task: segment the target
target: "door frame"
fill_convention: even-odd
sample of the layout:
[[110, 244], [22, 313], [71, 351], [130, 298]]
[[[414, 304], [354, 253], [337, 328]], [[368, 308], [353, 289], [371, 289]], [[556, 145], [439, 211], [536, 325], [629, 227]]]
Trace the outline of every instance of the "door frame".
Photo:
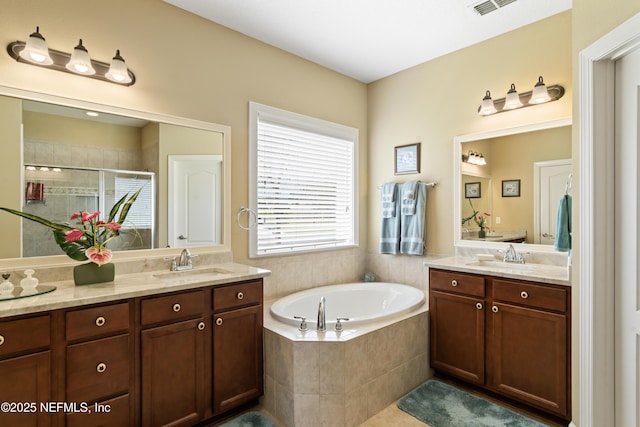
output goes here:
[[614, 380], [615, 376], [614, 341], [614, 248], [614, 125], [615, 61], [640, 47], [640, 14], [637, 14], [583, 50], [579, 54], [579, 201], [580, 209], [574, 215], [579, 217], [578, 252], [579, 296], [579, 324], [574, 326], [574, 342], [579, 339], [579, 419], [581, 427], [615, 426]]

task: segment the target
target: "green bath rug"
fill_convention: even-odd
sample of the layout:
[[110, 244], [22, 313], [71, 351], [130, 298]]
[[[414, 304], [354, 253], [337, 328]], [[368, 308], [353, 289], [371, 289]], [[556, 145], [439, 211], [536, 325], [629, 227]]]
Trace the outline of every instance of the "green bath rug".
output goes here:
[[495, 404], [485, 399], [478, 397], [436, 380], [429, 380], [400, 399], [397, 405], [400, 409], [432, 427], [550, 427], [546, 425]]
[[251, 411], [243, 414], [219, 426], [220, 427], [277, 427], [279, 426], [266, 415], [260, 412]]

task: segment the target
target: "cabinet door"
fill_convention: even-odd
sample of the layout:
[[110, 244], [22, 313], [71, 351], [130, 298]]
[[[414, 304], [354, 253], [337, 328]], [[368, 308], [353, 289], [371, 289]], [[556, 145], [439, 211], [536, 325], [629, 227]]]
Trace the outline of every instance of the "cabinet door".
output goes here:
[[260, 396], [263, 391], [262, 326], [262, 305], [219, 313], [214, 316], [213, 337], [214, 348], [213, 353], [213, 405], [214, 413], [218, 414]]
[[564, 417], [568, 414], [568, 370], [567, 315], [505, 304], [493, 303], [490, 324], [491, 343], [487, 358], [491, 358], [491, 388], [500, 393]]
[[484, 300], [482, 299], [444, 293], [431, 290], [430, 295], [430, 343], [431, 365], [434, 369], [447, 373], [476, 384], [483, 385], [485, 378], [484, 354], [485, 350], [484, 337], [485, 317]]
[[142, 415], [142, 426], [188, 426], [196, 424], [204, 416], [205, 376], [205, 355], [204, 348], [206, 325], [202, 319], [195, 319], [141, 331]]
[[50, 351], [8, 359], [0, 361], [0, 402], [8, 402], [15, 405], [8, 408], [11, 412], [0, 411], [0, 426], [48, 426], [52, 424], [52, 415], [40, 410], [39, 403], [51, 401], [50, 364]]

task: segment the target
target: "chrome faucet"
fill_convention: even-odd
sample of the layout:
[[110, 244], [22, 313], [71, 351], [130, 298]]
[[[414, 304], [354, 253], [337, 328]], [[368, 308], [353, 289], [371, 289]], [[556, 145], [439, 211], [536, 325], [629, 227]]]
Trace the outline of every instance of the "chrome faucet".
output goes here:
[[171, 271], [176, 271], [189, 270], [193, 269], [192, 260], [196, 255], [192, 255], [188, 249], [184, 248], [179, 256], [172, 259]]
[[506, 250], [499, 250], [499, 252], [503, 253], [503, 262], [524, 264], [525, 260], [522, 253], [520, 253], [516, 250], [512, 244], [509, 244]]
[[325, 301], [326, 303], [325, 297], [321, 297], [320, 300], [318, 309], [317, 322], [317, 331], [323, 332], [326, 331], [325, 310]]

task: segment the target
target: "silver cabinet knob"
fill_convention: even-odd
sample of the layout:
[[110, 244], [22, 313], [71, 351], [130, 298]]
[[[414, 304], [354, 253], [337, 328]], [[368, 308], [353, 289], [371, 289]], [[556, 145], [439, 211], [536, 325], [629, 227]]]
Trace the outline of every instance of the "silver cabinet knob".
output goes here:
[[98, 373], [102, 373], [106, 371], [107, 367], [105, 363], [99, 363], [96, 368], [96, 369]]
[[492, 311], [495, 313], [497, 313], [499, 310], [497, 306], [492, 306]]
[[236, 296], [238, 300], [242, 300], [244, 297], [244, 296], [243, 292], [238, 292]]
[[223, 319], [221, 318], [217, 318], [216, 321], [216, 325], [221, 326], [223, 323]]
[[102, 316], [101, 316], [97, 318], [96, 317], [95, 324], [99, 327], [103, 326], [106, 322], [106, 319]]
[[0, 345], [4, 344], [5, 340], [4, 336], [0, 335]]
[[526, 299], [529, 297], [528, 293], [526, 291], [522, 291], [520, 294], [521, 298]]
[[200, 330], [201, 331], [205, 329], [205, 323], [203, 322], [199, 322], [197, 326], [198, 330]]
[[177, 303], [175, 304], [174, 304], [172, 308], [173, 308], [173, 311], [177, 313], [178, 312], [180, 311], [181, 307], [181, 305]]
[[451, 281], [451, 285], [454, 287], [458, 286], [458, 284], [457, 279], [456, 281], [455, 279]]
[[479, 311], [480, 310], [483, 308], [483, 304], [479, 302], [477, 304], [476, 302], [476, 307]]

